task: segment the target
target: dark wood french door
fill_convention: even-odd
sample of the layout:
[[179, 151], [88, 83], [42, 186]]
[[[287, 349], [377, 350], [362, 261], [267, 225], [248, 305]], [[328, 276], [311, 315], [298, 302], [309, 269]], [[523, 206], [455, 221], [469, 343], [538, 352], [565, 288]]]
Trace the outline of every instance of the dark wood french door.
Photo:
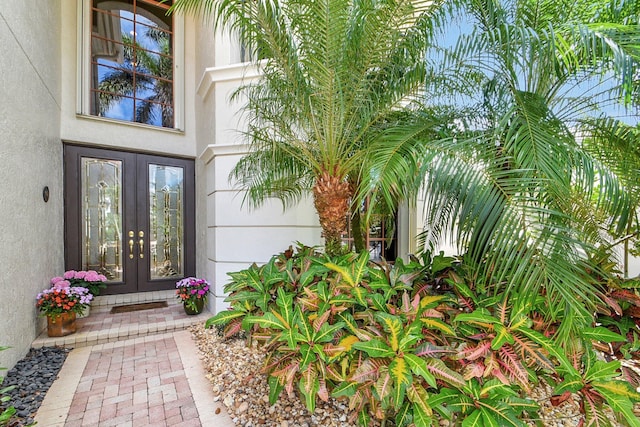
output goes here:
[[177, 280], [195, 274], [195, 173], [193, 160], [66, 145], [64, 150], [65, 174], [65, 260], [67, 269], [84, 270], [96, 270], [108, 278], [106, 294], [112, 294], [170, 289], [174, 288]]

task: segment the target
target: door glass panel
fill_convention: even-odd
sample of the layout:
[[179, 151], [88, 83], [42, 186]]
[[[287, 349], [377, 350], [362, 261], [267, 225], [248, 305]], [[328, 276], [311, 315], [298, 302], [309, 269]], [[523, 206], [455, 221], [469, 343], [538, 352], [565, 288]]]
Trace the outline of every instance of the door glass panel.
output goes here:
[[122, 162], [120, 161], [91, 158], [82, 158], [81, 162], [82, 174], [82, 224], [84, 232], [82, 238], [82, 265], [84, 270], [94, 270], [106, 276], [109, 281], [122, 281], [123, 277], [121, 236], [122, 224]]
[[183, 219], [184, 211], [184, 170], [180, 167], [149, 164], [149, 202], [150, 210], [149, 214], [150, 234], [150, 271], [152, 280], [183, 275], [184, 255]]

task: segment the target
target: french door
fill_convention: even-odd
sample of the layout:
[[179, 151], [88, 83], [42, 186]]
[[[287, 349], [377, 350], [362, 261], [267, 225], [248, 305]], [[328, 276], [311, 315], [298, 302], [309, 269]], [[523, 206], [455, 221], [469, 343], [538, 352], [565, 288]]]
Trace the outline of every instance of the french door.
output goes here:
[[65, 145], [65, 260], [67, 269], [84, 270], [95, 270], [107, 277], [107, 288], [102, 294], [112, 294], [170, 289], [174, 288], [177, 280], [195, 274], [195, 242], [194, 199], [195, 173], [193, 160]]

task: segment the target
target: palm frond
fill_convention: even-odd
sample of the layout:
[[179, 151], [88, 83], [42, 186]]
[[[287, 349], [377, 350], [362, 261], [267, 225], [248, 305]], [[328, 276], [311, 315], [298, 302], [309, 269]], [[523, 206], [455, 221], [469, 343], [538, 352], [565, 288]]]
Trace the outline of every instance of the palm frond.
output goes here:
[[[426, 76], [426, 67], [423, 60], [426, 47], [444, 16], [440, 7], [442, 2], [404, 0], [389, 2], [376, 0], [352, 1], [337, 0], [245, 1], [179, 0], [174, 3], [174, 11], [200, 14], [211, 19], [215, 27], [237, 32], [241, 43], [253, 50], [253, 57], [261, 59], [258, 65], [262, 73], [260, 79], [241, 87], [234, 95], [234, 99], [245, 101], [243, 109], [248, 125], [245, 135], [252, 153], [265, 150], [265, 155], [256, 155], [263, 167], [243, 177], [244, 168], [235, 169], [234, 176], [248, 191], [254, 203], [257, 197], [276, 194], [273, 189], [276, 182], [282, 183], [279, 172], [266, 171], [268, 159], [280, 161], [289, 155], [294, 166], [284, 173], [292, 184], [301, 180], [308, 184], [308, 177], [319, 177], [326, 173], [356, 185], [370, 181], [362, 167], [369, 152], [369, 146], [385, 137], [387, 125], [395, 120], [394, 116], [422, 93]], [[281, 192], [287, 204], [304, 192]], [[397, 203], [399, 192], [392, 190], [396, 195], [393, 202]], [[258, 178], [257, 173], [265, 173], [263, 178]]]

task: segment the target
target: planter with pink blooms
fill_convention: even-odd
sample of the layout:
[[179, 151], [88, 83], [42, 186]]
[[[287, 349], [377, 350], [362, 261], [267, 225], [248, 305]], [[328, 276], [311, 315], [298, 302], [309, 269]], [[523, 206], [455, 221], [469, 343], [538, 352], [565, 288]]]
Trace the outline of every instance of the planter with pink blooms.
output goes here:
[[191, 315], [196, 315], [202, 313], [210, 290], [210, 284], [204, 279], [189, 277], [176, 282], [176, 295], [179, 300], [183, 302], [183, 306], [186, 314]]
[[[100, 274], [93, 270], [83, 271], [68, 270], [61, 276], [53, 277], [51, 280], [52, 287], [82, 287], [87, 289], [90, 294], [94, 297], [100, 294], [100, 291], [105, 288], [107, 279], [104, 275]], [[90, 312], [90, 306], [88, 303], [82, 313], [77, 314], [77, 318], [87, 317]]]
[[39, 293], [37, 297], [36, 305], [42, 315], [47, 317], [47, 328], [49, 337], [56, 337], [65, 336], [76, 332], [76, 316], [84, 314], [93, 297], [87, 288], [76, 286], [69, 286], [67, 282], [57, 282], [54, 286]]

